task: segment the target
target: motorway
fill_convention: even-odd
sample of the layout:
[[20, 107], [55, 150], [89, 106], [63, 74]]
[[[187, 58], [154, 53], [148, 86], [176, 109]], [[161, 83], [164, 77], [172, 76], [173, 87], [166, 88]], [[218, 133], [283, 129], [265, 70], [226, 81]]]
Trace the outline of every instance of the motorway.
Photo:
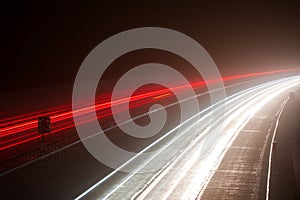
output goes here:
[[[299, 76], [291, 79], [277, 81], [259, 86], [236, 94], [226, 99], [227, 110], [225, 115], [220, 117], [225, 119], [224, 126], [222, 130], [222, 134], [211, 152], [207, 155], [203, 157], [200, 150], [203, 144], [204, 138], [211, 133], [218, 127], [219, 122], [216, 122], [209, 126], [203, 122], [207, 121], [208, 114], [201, 117], [198, 123], [201, 123], [197, 133], [193, 134], [184, 131], [166, 144], [161, 144], [160, 151], [154, 156], [144, 161], [139, 165], [135, 162], [134, 166], [135, 170], [131, 173], [124, 175], [115, 171], [78, 196], [77, 198], [92, 199], [175, 199], [194, 199], [198, 197], [199, 192], [207, 183], [207, 181], [211, 175], [213, 169], [217, 167], [231, 144], [251, 118], [256, 112], [272, 99], [283, 92], [292, 87], [299, 84]], [[151, 166], [162, 166], [159, 170], [151, 171]], [[215, 105], [213, 109], [217, 110], [219, 106]], [[150, 168], [145, 171], [144, 168]]]
[[[265, 105], [275, 98], [279, 98], [278, 102], [283, 102], [282, 95], [290, 88], [300, 83], [300, 77], [289, 77], [259, 85], [236, 93], [226, 98], [226, 113], [219, 112], [222, 106], [221, 102], [202, 110], [194, 120], [186, 121], [186, 128], [174, 134], [179, 127], [172, 128], [161, 137], [143, 149], [134, 157], [116, 170], [111, 169], [99, 163], [89, 155], [81, 145], [65, 151], [61, 157], [54, 156], [24, 169], [16, 176], [1, 179], [2, 195], [12, 198], [22, 197], [35, 198], [45, 195], [42, 199], [54, 199], [58, 197], [62, 199], [132, 199], [178, 199], [199, 198], [199, 191], [206, 189], [214, 171], [220, 164], [228, 149], [255, 114]], [[202, 150], [204, 141], [219, 128], [224, 121], [221, 134], [212, 150], [204, 156]], [[211, 109], [217, 113], [218, 119], [209, 125]], [[143, 152], [152, 152], [156, 152], [148, 157], [141, 156]], [[132, 173], [121, 172], [122, 168], [132, 169]], [[197, 131], [190, 131], [193, 127], [197, 127]]]

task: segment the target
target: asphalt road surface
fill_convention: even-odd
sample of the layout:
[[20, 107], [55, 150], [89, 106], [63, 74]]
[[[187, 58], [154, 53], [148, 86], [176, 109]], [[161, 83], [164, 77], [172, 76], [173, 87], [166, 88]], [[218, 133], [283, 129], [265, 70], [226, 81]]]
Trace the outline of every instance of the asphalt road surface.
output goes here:
[[290, 99], [282, 113], [278, 124], [278, 128], [274, 139], [274, 143], [272, 155], [271, 175], [270, 184], [270, 200], [289, 199], [291, 200], [296, 199], [300, 199], [300, 108], [299, 110], [300, 102], [300, 93], [299, 91], [292, 94]]
[[[187, 134], [189, 129], [172, 136], [171, 132], [146, 150], [154, 149], [158, 150], [158, 154], [153, 157], [141, 158], [137, 156], [128, 165], [135, 169], [132, 174], [114, 170], [107, 167], [97, 161], [79, 144], [23, 168], [12, 174], [1, 178], [1, 195], [6, 199], [17, 199], [21, 198], [32, 199], [71, 199], [75, 198], [94, 199], [128, 199], [132, 198], [143, 199], [164, 199], [205, 197], [217, 173], [214, 173], [224, 156], [224, 161], [231, 151], [229, 147], [233, 144], [232, 148], [247, 154], [254, 155], [250, 158], [241, 158], [244, 163], [250, 162], [249, 167], [255, 162], [255, 172], [249, 168], [247, 177], [256, 177], [254, 188], [258, 188], [261, 181], [259, 170], [259, 164], [264, 165], [261, 151], [258, 164], [256, 159], [258, 150], [262, 150], [268, 146], [264, 139], [268, 134], [268, 128], [279, 109], [289, 88], [299, 83], [299, 77], [286, 79], [262, 85], [240, 92], [228, 97], [226, 103], [227, 111], [225, 115], [219, 114], [220, 121], [225, 120], [222, 134], [213, 150], [205, 157], [199, 156], [199, 150], [204, 139], [215, 129], [219, 127], [219, 120], [209, 125], [207, 121], [209, 110], [203, 110], [200, 120], [202, 125], [192, 134]], [[267, 114], [257, 117], [253, 116], [257, 111], [272, 100], [268, 105]], [[264, 136], [257, 134], [261, 131], [255, 131], [261, 124]], [[199, 124], [198, 120], [196, 124], [187, 121], [186, 128]], [[249, 197], [259, 196], [259, 188]], [[219, 105], [212, 105], [214, 110], [219, 110]], [[238, 140], [245, 142], [239, 145], [235, 146]], [[255, 147], [251, 147], [252, 142], [258, 146], [255, 152]], [[267, 123], [259, 124], [266, 119]], [[245, 141], [238, 137], [245, 137]], [[155, 165], [156, 170], [152, 170]], [[168, 130], [172, 130], [169, 126]]]

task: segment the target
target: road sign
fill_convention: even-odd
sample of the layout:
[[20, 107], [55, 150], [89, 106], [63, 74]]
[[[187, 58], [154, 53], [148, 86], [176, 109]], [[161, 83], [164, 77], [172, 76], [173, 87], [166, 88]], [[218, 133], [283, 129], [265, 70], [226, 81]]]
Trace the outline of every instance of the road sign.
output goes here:
[[39, 117], [38, 120], [38, 132], [42, 134], [46, 133], [50, 133], [51, 129], [50, 128], [50, 117], [44, 116], [43, 117]]

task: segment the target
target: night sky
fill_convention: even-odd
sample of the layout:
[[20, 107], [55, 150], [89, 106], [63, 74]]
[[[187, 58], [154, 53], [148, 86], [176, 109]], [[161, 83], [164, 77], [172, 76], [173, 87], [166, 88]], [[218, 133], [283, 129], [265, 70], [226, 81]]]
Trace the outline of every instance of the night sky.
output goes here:
[[18, 91], [38, 87], [58, 86], [62, 84], [72, 85], [81, 62], [94, 47], [107, 38], [119, 32], [134, 28], [150, 26], [170, 28], [181, 32], [190, 36], [196, 40], [207, 50], [218, 66], [222, 74], [234, 74], [283, 68], [300, 64], [300, 5], [295, 1], [284, 1], [280, 3], [270, 2], [257, 2], [249, 1], [249, 3], [228, 1], [217, 3], [182, 1], [167, 1], [161, 2], [147, 1], [119, 1], [106, 1], [102, 3], [98, 1], [82, 1], [82, 3], [51, 1], [47, 3], [43, 2], [19, 3], [1, 4], [2, 57], [1, 90], [5, 92]]

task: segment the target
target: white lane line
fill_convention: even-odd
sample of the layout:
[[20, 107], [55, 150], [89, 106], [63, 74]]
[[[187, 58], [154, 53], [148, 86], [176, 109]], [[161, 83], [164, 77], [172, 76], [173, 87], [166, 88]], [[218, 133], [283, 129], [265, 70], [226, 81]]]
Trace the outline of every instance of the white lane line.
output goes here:
[[270, 150], [269, 155], [268, 170], [267, 181], [266, 196], [266, 200], [270, 199], [269, 198], [270, 188], [270, 182], [271, 170], [272, 158], [273, 146], [273, 142], [274, 142], [278, 127], [280, 118], [281, 118], [282, 113], [289, 98], [289, 96], [281, 106], [280, 111], [277, 117], [275, 126], [271, 142]]

